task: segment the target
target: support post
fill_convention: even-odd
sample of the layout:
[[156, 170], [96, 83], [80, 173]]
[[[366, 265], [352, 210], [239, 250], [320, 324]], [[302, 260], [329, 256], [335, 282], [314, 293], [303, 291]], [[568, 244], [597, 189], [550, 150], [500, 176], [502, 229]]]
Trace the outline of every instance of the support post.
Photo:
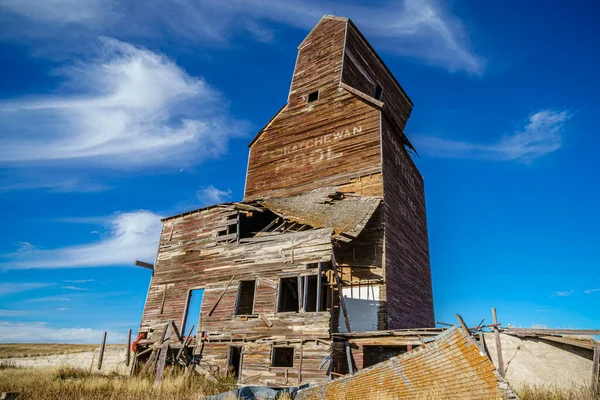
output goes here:
[[496, 312], [496, 308], [492, 308], [492, 313], [494, 328], [494, 332], [496, 344], [497, 351], [498, 365], [498, 369], [501, 376], [505, 377], [504, 363], [503, 359], [501, 341]]
[[101, 370], [103, 358], [105, 347], [107, 332], [104, 332], [99, 356], [98, 365], [97, 369], [100, 370]]
[[340, 300], [340, 305], [344, 314], [344, 319], [346, 328], [348, 333], [352, 332], [351, 331], [348, 315], [344, 299], [343, 298], [341, 283], [336, 264], [334, 255], [332, 252], [332, 269], [333, 269], [337, 287], [338, 291], [338, 295]]
[[322, 286], [322, 264], [320, 261], [318, 264], [317, 285], [317, 291], [316, 310], [317, 312], [321, 311], [321, 306]]
[[303, 354], [303, 340], [301, 340], [300, 343], [300, 354], [298, 374], [298, 382], [297, 380], [298, 387], [301, 383], [302, 379], [302, 372]]
[[164, 334], [159, 345], [160, 347], [157, 349], [159, 352], [156, 372], [154, 385], [160, 384], [163, 374], [168, 353], [169, 349], [170, 339], [170, 334], [171, 324], [174, 322], [171, 320], [169, 324], [166, 325]]
[[131, 335], [132, 331], [130, 328], [128, 331], [127, 342], [126, 361], [126, 366], [129, 366], [130, 364], [131, 352]]
[[353, 374], [354, 371], [352, 361], [351, 349], [348, 340], [346, 340], [345, 343], [345, 349], [348, 367], [349, 373], [352, 374]]
[[600, 387], [600, 381], [599, 383], [600, 375], [600, 343], [595, 343], [594, 350], [593, 360], [592, 375], [592, 393], [595, 394], [599, 393]]

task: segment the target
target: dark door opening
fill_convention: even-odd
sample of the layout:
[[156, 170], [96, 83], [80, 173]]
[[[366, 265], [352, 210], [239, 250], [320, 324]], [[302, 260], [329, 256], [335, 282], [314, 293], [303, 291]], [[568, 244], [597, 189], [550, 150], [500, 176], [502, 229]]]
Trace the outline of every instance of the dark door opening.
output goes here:
[[229, 350], [228, 365], [228, 373], [237, 378], [240, 376], [241, 366], [242, 355], [242, 351], [243, 347], [235, 346], [230, 346]]

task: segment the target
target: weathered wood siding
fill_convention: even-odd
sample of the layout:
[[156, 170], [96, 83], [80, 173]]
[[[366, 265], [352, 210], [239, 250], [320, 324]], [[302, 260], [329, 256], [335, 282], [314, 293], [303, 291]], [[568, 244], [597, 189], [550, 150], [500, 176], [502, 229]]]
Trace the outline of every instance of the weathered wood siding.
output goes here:
[[[231, 208], [214, 207], [164, 221], [155, 269], [143, 314], [141, 329], [146, 330], [152, 328], [157, 330], [170, 320], [174, 320], [179, 332], [184, 319], [190, 290], [204, 288], [199, 327], [211, 337], [234, 338], [281, 336], [286, 337], [328, 337], [330, 328], [329, 313], [276, 313], [278, 277], [312, 274], [316, 273], [315, 268], [307, 269], [307, 264], [330, 261], [332, 252], [331, 229], [322, 229], [297, 232], [243, 240], [239, 244], [235, 240], [235, 233], [227, 236], [217, 236], [217, 232], [222, 231], [229, 225], [233, 225], [235, 230], [237, 211]], [[264, 314], [273, 324], [272, 328], [256, 317], [234, 317], [239, 281], [257, 279], [254, 314]], [[232, 276], [236, 276], [210, 317], [209, 312], [227, 285]], [[234, 241], [230, 243], [224, 242], [225, 238]]]
[[399, 134], [385, 116], [382, 121], [383, 176], [385, 221], [385, 278], [387, 286], [388, 329], [417, 328], [434, 327], [433, 300], [424, 189], [423, 179], [403, 145]]
[[[336, 19], [325, 19], [316, 27], [299, 48], [298, 57], [293, 77], [288, 103], [268, 125], [251, 145], [246, 184], [245, 201], [265, 197], [282, 197], [300, 193], [320, 187], [350, 184], [363, 177], [370, 180], [370, 175], [381, 173], [381, 156], [379, 143], [380, 125], [379, 111], [339, 87], [347, 22]], [[374, 180], [368, 186], [369, 193], [381, 194], [381, 183]], [[308, 94], [319, 89], [319, 100], [307, 104]], [[355, 188], [359, 189], [363, 186], [354, 184]]]
[[[290, 343], [284, 342], [244, 343], [240, 342], [226, 343], [205, 343], [202, 355], [202, 363], [226, 372], [228, 365], [229, 346], [241, 346], [243, 349], [241, 374], [238, 378], [238, 382], [249, 385], [266, 385], [270, 383], [285, 386], [292, 386], [307, 382], [324, 382], [328, 380], [327, 371], [327, 363], [323, 369], [318, 368], [326, 357], [330, 355], [330, 342], [305, 340], [301, 343], [296, 341]], [[280, 368], [271, 367], [271, 352], [274, 345], [294, 346], [294, 359], [293, 366], [289, 368]]]
[[384, 104], [383, 110], [387, 117], [393, 120], [401, 131], [403, 130], [410, 115], [413, 106], [411, 101], [397, 82], [394, 77], [358, 30], [353, 23], [349, 22], [347, 32], [342, 75], [342, 82], [370, 96], [375, 96], [375, 90], [377, 83], [383, 90], [381, 100]]

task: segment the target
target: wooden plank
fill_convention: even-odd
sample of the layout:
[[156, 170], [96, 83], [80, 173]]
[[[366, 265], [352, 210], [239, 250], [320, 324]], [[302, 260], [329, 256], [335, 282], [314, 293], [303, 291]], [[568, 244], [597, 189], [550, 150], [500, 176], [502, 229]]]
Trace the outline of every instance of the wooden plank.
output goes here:
[[600, 381], [600, 343], [596, 343], [594, 349], [593, 359], [592, 374], [592, 386], [591, 384], [592, 392], [595, 394], [599, 392]]
[[351, 332], [350, 324], [349, 321], [348, 314], [343, 296], [342, 292], [342, 288], [338, 271], [335, 260], [334, 254], [332, 252], [332, 267], [338, 291], [338, 295], [340, 300], [340, 305], [342, 309], [344, 316], [344, 320], [347, 332]]
[[133, 375], [134, 374], [137, 361], [137, 354], [138, 356], [137, 350], [135, 353], [134, 351], [133, 359], [131, 363], [131, 364], [128, 377], [131, 378]]
[[221, 300], [230, 286], [232, 282], [235, 277], [235, 275], [233, 275], [222, 292], [221, 293], [219, 297], [213, 305], [209, 311], [207, 315], [210, 316], [212, 315], [218, 304]]
[[107, 332], [104, 332], [100, 350], [97, 369], [100, 370], [101, 370], [104, 352], [105, 351], [105, 347], [107, 335]]
[[166, 283], [163, 292], [162, 300], [161, 304], [160, 313], [162, 315], [164, 310], [164, 306], [166, 298], [167, 290], [167, 286]]
[[576, 335], [589, 336], [600, 335], [600, 330], [588, 329], [548, 329], [526, 328], [501, 328], [503, 333], [520, 336], [518, 335]]
[[129, 366], [130, 364], [131, 350], [131, 336], [132, 330], [130, 329], [128, 330], [127, 341], [126, 360], [126, 366]]
[[169, 324], [166, 325], [164, 334], [158, 349], [159, 353], [154, 383], [155, 385], [160, 384], [163, 375], [167, 357], [169, 350], [169, 335], [168, 334], [171, 328], [173, 321], [171, 320]]
[[316, 311], [319, 312], [321, 307], [322, 287], [322, 262], [318, 262], [317, 286], [317, 294], [316, 307]]
[[350, 345], [348, 340], [347, 339], [344, 343], [346, 356], [349, 373], [352, 374], [354, 373], [354, 369], [353, 367], [351, 350]]
[[269, 327], [272, 327], [273, 325], [273, 323], [263, 314], [259, 314], [259, 318]]
[[188, 333], [187, 337], [186, 337], [182, 347], [179, 350], [175, 359], [174, 363], [175, 365], [178, 363], [181, 356], [185, 350], [191, 339], [191, 335], [195, 326], [193, 325], [190, 329]]
[[154, 265], [149, 263], [137, 260], [135, 261], [135, 265], [141, 267], [153, 270], [154, 269]]
[[505, 377], [504, 361], [503, 358], [501, 340], [498, 325], [497, 317], [496, 308], [492, 308], [492, 312], [493, 322], [495, 325], [493, 329], [496, 343], [498, 362], [498, 369], [501, 376]]
[[302, 381], [302, 374], [303, 354], [303, 350], [304, 346], [303, 345], [303, 341], [301, 341], [300, 344], [299, 364], [298, 369], [298, 377], [297, 384], [300, 385]]

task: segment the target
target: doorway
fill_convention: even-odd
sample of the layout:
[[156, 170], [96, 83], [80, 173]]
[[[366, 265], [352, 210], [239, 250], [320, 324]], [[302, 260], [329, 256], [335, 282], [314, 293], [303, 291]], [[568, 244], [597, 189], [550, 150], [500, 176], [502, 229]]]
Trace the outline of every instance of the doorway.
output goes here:
[[[195, 289], [189, 291], [188, 300], [184, 322], [182, 329], [181, 335], [186, 335], [188, 334], [187, 330], [195, 326], [195, 331], [198, 331], [198, 326], [200, 322], [200, 314], [204, 290], [205, 289]], [[190, 334], [194, 335], [194, 331]]]
[[241, 369], [242, 351], [243, 347], [239, 346], [230, 346], [229, 350], [228, 363], [228, 372], [234, 376], [234, 377], [239, 378]]

